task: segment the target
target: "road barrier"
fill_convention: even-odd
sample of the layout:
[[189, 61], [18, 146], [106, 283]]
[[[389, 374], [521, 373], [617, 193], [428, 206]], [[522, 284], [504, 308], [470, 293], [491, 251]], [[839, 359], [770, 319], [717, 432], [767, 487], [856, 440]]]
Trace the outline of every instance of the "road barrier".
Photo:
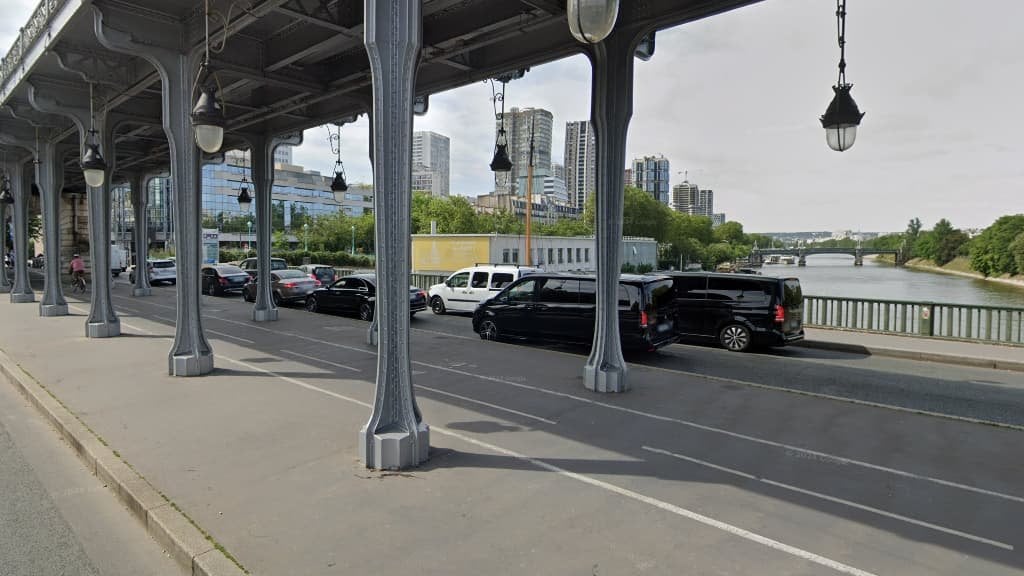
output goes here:
[[1024, 308], [890, 300], [879, 300], [805, 295], [803, 307], [804, 324], [809, 327], [837, 328], [870, 332], [897, 334], [1020, 345], [1024, 345]]

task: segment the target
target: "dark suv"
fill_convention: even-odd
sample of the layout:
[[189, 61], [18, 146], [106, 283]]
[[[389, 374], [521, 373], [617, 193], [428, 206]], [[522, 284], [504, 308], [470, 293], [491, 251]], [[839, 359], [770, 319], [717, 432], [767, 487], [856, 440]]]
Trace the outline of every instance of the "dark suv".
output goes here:
[[[514, 282], [475, 309], [472, 328], [484, 339], [498, 340], [507, 337], [528, 338], [590, 345], [594, 336], [596, 309], [596, 281], [595, 276], [545, 273], [533, 273]], [[622, 275], [619, 282], [618, 301], [620, 335], [623, 348], [651, 351], [674, 342], [672, 301], [672, 280], [666, 276], [644, 275]]]
[[670, 272], [666, 274], [672, 278], [676, 316], [675, 331], [683, 340], [714, 340], [730, 351], [746, 351], [752, 346], [782, 346], [805, 338], [802, 323], [802, 293], [799, 279], [716, 273], [700, 273]]

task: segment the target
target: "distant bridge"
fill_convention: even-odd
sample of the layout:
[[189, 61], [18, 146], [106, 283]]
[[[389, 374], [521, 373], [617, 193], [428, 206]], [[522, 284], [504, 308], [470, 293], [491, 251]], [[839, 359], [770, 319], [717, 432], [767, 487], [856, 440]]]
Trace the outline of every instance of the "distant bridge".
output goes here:
[[811, 255], [832, 254], [850, 255], [854, 257], [854, 266], [863, 266], [863, 257], [867, 255], [893, 255], [897, 266], [902, 266], [905, 262], [903, 251], [899, 249], [890, 250], [872, 249], [865, 249], [860, 247], [850, 248], [762, 248], [754, 247], [751, 253], [750, 260], [751, 264], [762, 265], [769, 256], [776, 255], [797, 256], [799, 266], [806, 266], [806, 257]]

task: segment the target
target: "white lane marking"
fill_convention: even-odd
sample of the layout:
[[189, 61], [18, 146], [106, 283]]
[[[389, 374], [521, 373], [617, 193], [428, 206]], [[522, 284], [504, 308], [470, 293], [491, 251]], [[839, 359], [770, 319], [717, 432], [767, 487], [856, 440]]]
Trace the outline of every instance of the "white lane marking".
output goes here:
[[[1017, 502], [1024, 503], [1024, 497], [1017, 496], [892, 468], [863, 461], [831, 454], [735, 432], [682, 419], [659, 415], [578, 396], [484, 375], [413, 360], [413, 364], [493, 382], [574, 400], [580, 402], [665, 422], [670, 422], [697, 429], [817, 457], [845, 464], [854, 465], [903, 477]], [[375, 351], [330, 342], [292, 333], [286, 335], [339, 348], [375, 355]], [[224, 321], [270, 332], [274, 331], [253, 325], [219, 317], [210, 317]], [[675, 371], [662, 369], [671, 372]]]
[[435, 393], [452, 397], [469, 402], [478, 404], [502, 411], [539, 421], [551, 425], [557, 425], [557, 422], [527, 413], [504, 407], [494, 404], [460, 395], [430, 387], [416, 384], [415, 387]]
[[292, 355], [315, 361], [332, 366], [356, 372], [362, 372], [362, 370], [357, 368], [333, 362], [323, 359], [288, 350], [281, 349], [281, 352]]
[[[132, 330], [145, 334], [153, 334], [151, 331], [135, 326], [122, 320], [120, 322], [121, 326], [126, 327]], [[90, 311], [73, 305], [69, 305], [69, 308], [81, 313], [86, 314]]]
[[643, 450], [675, 458], [752, 480], [758, 481], [776, 487], [876, 514], [977, 542], [1008, 550], [1015, 550], [1012, 545], [953, 529], [908, 517], [854, 502], [786, 484], [695, 458], [666, 450], [647, 446], [640, 446]]
[[[871, 573], [784, 543], [652, 497], [600, 480], [564, 469], [535, 458], [437, 426], [431, 426], [432, 430], [493, 452], [527, 462], [538, 468], [552, 472], [564, 477], [634, 500], [763, 545], [767, 547], [832, 569], [840, 572], [857, 576], [876, 576]], [[271, 371], [237, 360], [222, 356], [226, 360], [251, 370], [267, 374], [308, 390], [317, 392], [367, 408], [372, 408], [371, 404], [309, 384], [297, 379], [279, 375]]]
[[[147, 304], [153, 306], [173, 310], [177, 310], [176, 306], [169, 306], [161, 304], [151, 301], [147, 301]], [[118, 299], [125, 300], [133, 302], [139, 302], [139, 298], [132, 298], [116, 295], [112, 295], [113, 298]]]
[[240, 341], [244, 343], [250, 344], [254, 344], [254, 341], [232, 335], [213, 330], [207, 328], [205, 331], [209, 333], [228, 338]]
[[420, 332], [454, 338], [458, 339], [473, 340], [479, 340], [479, 337], [471, 337], [450, 333], [448, 332], [431, 330], [419, 328], [412, 328], [411, 330], [416, 332]]

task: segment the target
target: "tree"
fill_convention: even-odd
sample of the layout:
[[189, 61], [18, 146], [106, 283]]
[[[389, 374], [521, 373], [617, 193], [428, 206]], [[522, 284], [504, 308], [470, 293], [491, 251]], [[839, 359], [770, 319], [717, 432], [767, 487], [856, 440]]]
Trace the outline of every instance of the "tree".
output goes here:
[[970, 251], [970, 262], [973, 269], [987, 276], [1019, 273], [1021, 272], [1009, 247], [1024, 230], [1024, 214], [1002, 216], [972, 241]]
[[669, 208], [657, 200], [650, 194], [637, 188], [627, 187], [624, 192], [623, 229], [623, 236], [646, 237], [653, 238], [658, 241], [664, 241], [668, 236], [671, 213]]
[[1021, 232], [1010, 245], [1009, 249], [1013, 256], [1016, 264], [1016, 274], [1024, 274], [1024, 232]]
[[931, 233], [933, 245], [931, 259], [941, 266], [953, 260], [957, 255], [962, 245], [968, 241], [966, 234], [959, 230], [955, 229], [947, 219], [941, 219], [935, 226]]
[[743, 230], [743, 226], [738, 222], [728, 221], [713, 230], [713, 237], [715, 242], [721, 242], [733, 244], [743, 244], [745, 236]]

